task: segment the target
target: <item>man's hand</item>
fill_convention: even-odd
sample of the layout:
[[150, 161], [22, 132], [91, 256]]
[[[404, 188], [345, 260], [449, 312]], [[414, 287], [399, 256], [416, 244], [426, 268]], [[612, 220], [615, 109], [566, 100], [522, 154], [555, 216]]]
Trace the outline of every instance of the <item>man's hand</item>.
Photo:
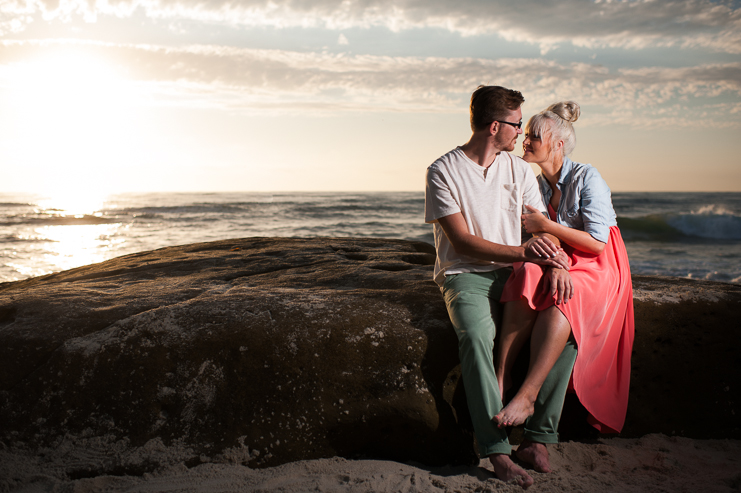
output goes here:
[[537, 256], [533, 251], [526, 249], [525, 252], [526, 257], [528, 257], [527, 261], [546, 266], [563, 269], [567, 271], [570, 270], [569, 257], [561, 250], [553, 257], [546, 258]]
[[573, 296], [573, 285], [571, 275], [563, 269], [559, 268], [551, 268], [549, 270], [547, 278], [550, 284], [550, 292], [551, 296], [556, 296], [556, 304], [567, 303]]
[[547, 227], [550, 220], [535, 208], [529, 205], [524, 205], [530, 213], [522, 214], [521, 218], [523, 227], [525, 228], [526, 232], [530, 233], [547, 232]]

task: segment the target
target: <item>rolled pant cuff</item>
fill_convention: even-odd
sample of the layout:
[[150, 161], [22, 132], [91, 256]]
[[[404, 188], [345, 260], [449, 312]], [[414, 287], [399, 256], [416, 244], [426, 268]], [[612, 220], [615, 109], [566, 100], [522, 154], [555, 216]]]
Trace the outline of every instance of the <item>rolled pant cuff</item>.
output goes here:
[[508, 443], [504, 442], [491, 445], [487, 447], [479, 447], [479, 452], [482, 459], [490, 455], [495, 454], [511, 454], [512, 446]]
[[555, 444], [559, 442], [557, 433], [549, 433], [537, 432], [525, 429], [523, 437], [528, 441], [546, 444]]

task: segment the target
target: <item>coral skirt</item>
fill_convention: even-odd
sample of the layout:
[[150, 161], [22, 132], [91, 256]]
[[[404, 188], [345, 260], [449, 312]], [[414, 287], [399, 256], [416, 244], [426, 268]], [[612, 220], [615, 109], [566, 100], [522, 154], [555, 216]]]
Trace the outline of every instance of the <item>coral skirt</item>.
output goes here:
[[[618, 226], [611, 226], [608, 242], [602, 254], [596, 255], [576, 250], [568, 245], [562, 245], [571, 262], [571, 275], [574, 288], [574, 296], [567, 304], [556, 305], [569, 320], [578, 350], [571, 383], [580, 401], [589, 413], [589, 422], [602, 433], [614, 433], [622, 430], [627, 409], [630, 377], [630, 361], [634, 335], [633, 294], [628, 257]], [[501, 302], [512, 301], [524, 297], [532, 308], [541, 311], [555, 304], [555, 296], [550, 295], [548, 282], [543, 269], [537, 264], [527, 262], [514, 264], [514, 271], [505, 286]]]

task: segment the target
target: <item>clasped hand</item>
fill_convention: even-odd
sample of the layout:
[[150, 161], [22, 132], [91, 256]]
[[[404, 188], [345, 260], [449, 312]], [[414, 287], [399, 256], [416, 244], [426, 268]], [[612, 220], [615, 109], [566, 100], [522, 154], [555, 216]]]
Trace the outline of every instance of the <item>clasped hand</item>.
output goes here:
[[528, 256], [537, 256], [530, 261], [550, 267], [547, 274], [547, 279], [550, 285], [550, 292], [551, 296], [556, 296], [556, 304], [567, 303], [573, 296], [573, 286], [571, 276], [568, 271], [570, 267], [568, 257], [563, 250], [555, 246], [548, 238], [538, 237], [533, 237], [524, 244]]
[[[549, 238], [542, 236], [535, 236], [524, 243], [527, 255], [535, 258], [530, 261], [550, 267], [547, 279], [550, 285], [550, 295], [556, 297], [556, 304], [567, 303], [573, 296], [574, 289], [571, 276], [568, 272], [570, 267], [568, 257], [562, 249], [554, 244]], [[545, 232], [548, 219], [536, 209], [526, 205], [527, 209], [532, 213], [522, 215], [523, 226], [528, 233], [538, 233]]]
[[547, 232], [546, 229], [550, 220], [535, 208], [529, 205], [525, 205], [525, 208], [530, 212], [521, 215], [522, 224], [527, 233]]
[[560, 268], [568, 271], [570, 268], [568, 256], [547, 237], [532, 237], [523, 244], [526, 254], [530, 259], [529, 261], [543, 265]]

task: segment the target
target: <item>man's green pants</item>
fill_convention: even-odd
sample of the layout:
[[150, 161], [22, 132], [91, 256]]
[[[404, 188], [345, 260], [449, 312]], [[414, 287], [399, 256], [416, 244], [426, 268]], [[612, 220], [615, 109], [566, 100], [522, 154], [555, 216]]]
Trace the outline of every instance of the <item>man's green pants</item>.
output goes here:
[[[484, 273], [464, 273], [447, 276], [441, 289], [445, 300], [450, 318], [459, 340], [459, 357], [461, 362], [463, 383], [481, 457], [493, 454], [509, 454], [511, 449], [505, 429], [499, 429], [492, 419], [503, 407], [494, 368], [493, 352], [497, 326], [501, 321], [502, 306], [499, 302], [504, 286], [511, 272], [511, 267]], [[526, 421], [524, 438], [538, 443], [558, 443], [557, 429], [567, 388], [577, 351], [572, 336], [543, 384], [535, 404], [534, 414]]]

